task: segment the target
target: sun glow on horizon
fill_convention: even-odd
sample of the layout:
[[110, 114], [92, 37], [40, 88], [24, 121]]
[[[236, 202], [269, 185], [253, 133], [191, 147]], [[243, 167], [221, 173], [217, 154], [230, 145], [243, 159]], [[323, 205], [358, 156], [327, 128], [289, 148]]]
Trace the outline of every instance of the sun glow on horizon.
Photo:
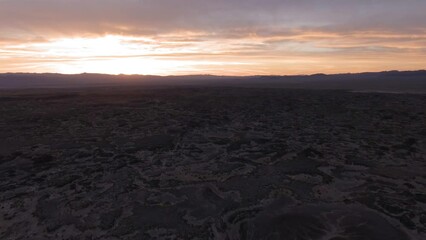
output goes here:
[[[403, 65], [398, 60], [403, 58], [412, 60], [406, 64], [413, 70], [422, 68], [424, 60], [416, 55], [409, 52], [392, 52], [382, 55], [372, 55], [381, 51], [380, 47], [362, 45], [362, 39], [358, 41], [356, 46], [334, 35], [304, 32], [299, 36], [294, 36], [290, 39], [280, 39], [275, 36], [267, 37], [252, 35], [243, 38], [215, 39], [189, 32], [183, 32], [170, 35], [146, 37], [115, 35], [107, 35], [95, 37], [72, 37], [52, 38], [47, 41], [12, 44], [0, 47], [0, 62], [6, 63], [6, 68], [15, 68], [21, 71], [34, 72], [55, 72], [67, 74], [73, 74], [86, 72], [93, 73], [118, 74], [171, 75], [202, 74], [229, 75], [271, 75], [327, 73], [386, 70], [397, 69]], [[412, 49], [418, 46], [408, 42], [403, 48]], [[351, 48], [359, 48], [349, 54], [341, 51]], [[380, 35], [380, 39], [385, 38]]]
[[50, 58], [59, 58], [65, 60], [56, 62], [50, 64], [50, 67], [55, 71], [67, 74], [71, 74], [85, 72], [91, 72], [111, 74], [145, 74], [160, 75], [166, 72], [174, 72], [185, 67], [184, 63], [176, 61], [164, 60], [157, 60], [154, 55], [167, 52], [157, 50], [155, 42], [151, 39], [145, 38], [128, 37], [113, 35], [106, 35], [108, 36], [93, 38], [64, 38], [45, 43], [38, 44], [34, 46], [45, 50], [44, 54]]
[[90, 72], [116, 74], [144, 74], [167, 75], [205, 74], [222, 75], [286, 75], [324, 73], [328, 74], [354, 72], [425, 69], [426, 63], [426, 29], [425, 0], [406, 0], [345, 1], [327, 0], [316, 1], [272, 0], [257, 1], [237, 0], [186, 0], [187, 5], [175, 0], [111, 0], [105, 1], [55, 0], [23, 1], [11, 0], [0, 1], [0, 72], [44, 72], [75, 73]]
[[199, 46], [182, 44], [178, 42], [168, 41], [163, 42], [149, 38], [114, 35], [107, 35], [102, 37], [88, 38], [81, 37], [71, 38], [63, 38], [53, 39], [47, 42], [23, 44], [15, 45], [6, 49], [5, 53], [10, 55], [14, 54], [22, 58], [31, 55], [31, 58], [36, 59], [33, 68], [43, 69], [43, 71], [57, 72], [67, 74], [73, 74], [86, 72], [112, 74], [134, 74], [157, 75], [190, 74], [194, 74], [203, 69], [207, 69], [213, 66], [228, 66], [247, 65], [247, 63], [235, 61], [229, 62], [216, 59], [199, 58], [197, 59], [184, 57], [188, 55], [197, 55], [203, 47]]

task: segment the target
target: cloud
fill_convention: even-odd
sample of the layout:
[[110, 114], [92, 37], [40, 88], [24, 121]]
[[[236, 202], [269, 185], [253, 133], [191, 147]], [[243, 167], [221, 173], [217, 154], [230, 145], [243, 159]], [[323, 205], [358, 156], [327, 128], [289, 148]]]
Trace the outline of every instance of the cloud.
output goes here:
[[121, 34], [150, 35], [180, 31], [217, 31], [230, 33], [236, 29], [246, 29], [251, 27], [265, 31], [278, 28], [291, 29], [303, 27], [325, 27], [337, 31], [363, 31], [368, 30], [413, 31], [420, 28], [425, 28], [426, 16], [423, 12], [426, 7], [426, 0], [360, 0], [356, 1], [342, 0], [324, 0], [320, 1], [294, 0], [183, 0], [77, 0], [7, 0], [0, 2], [0, 29], [5, 30], [12, 28], [35, 34], [89, 34]]
[[[100, 61], [103, 57], [138, 59], [146, 57], [157, 60], [190, 61], [205, 61], [209, 59], [227, 64], [234, 68], [233, 72], [254, 69], [259, 72], [285, 73], [289, 71], [344, 71], [348, 69], [344, 64], [352, 65], [353, 69], [375, 66], [375, 69], [397, 66], [396, 62], [405, 58], [404, 68], [413, 68], [425, 63], [426, 33], [426, 0], [323, 0], [319, 1], [305, 0], [103, 0], [0, 0], [0, 63], [3, 71], [9, 67], [20, 70], [16, 66], [39, 63], [38, 68], [52, 69], [50, 65], [46, 68], [48, 62]], [[204, 66], [201, 70], [220, 70], [219, 64], [212, 64], [212, 68]], [[304, 61], [308, 67], [296, 66]], [[237, 66], [232, 66], [233, 62], [245, 63]], [[104, 44], [104, 48], [98, 48], [100, 43]], [[279, 65], [285, 66], [279, 71]]]

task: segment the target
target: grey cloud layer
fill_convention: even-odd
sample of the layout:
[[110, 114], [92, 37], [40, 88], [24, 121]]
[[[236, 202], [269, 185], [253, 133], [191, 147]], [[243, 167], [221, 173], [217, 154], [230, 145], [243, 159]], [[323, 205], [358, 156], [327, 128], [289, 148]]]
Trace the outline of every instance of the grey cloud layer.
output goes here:
[[0, 30], [3, 34], [0, 38], [12, 37], [10, 35], [26, 34], [40, 35], [47, 34], [51, 35], [88, 34], [120, 34], [149, 35], [182, 31], [207, 32], [218, 32], [226, 36], [236, 31], [245, 32], [253, 31], [262, 33], [280, 30], [292, 31], [304, 28], [330, 32], [361, 31], [383, 31], [415, 33], [426, 29], [426, 1], [422, 0], [324, 0], [318, 1], [296, 0], [164, 0], [33, 0], [2, 0], [0, 4]]
[[[410, 70], [424, 68], [426, 57], [426, 0], [0, 0], [0, 71], [102, 72], [112, 70], [122, 73], [145, 73], [141, 67], [151, 58], [154, 73], [182, 74], [183, 69], [174, 67], [170, 61], [187, 67], [184, 73], [241, 74], [301, 74], [319, 72], [333, 73], [351, 71], [378, 71], [388, 69]], [[122, 68], [111, 68], [109, 61]], [[110, 37], [117, 40], [109, 42]]]

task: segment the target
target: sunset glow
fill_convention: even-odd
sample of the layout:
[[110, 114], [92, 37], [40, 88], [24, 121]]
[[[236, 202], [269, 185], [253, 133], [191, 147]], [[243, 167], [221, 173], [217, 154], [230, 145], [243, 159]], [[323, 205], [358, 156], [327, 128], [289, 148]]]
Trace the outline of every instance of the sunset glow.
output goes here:
[[[410, 0], [403, 4], [398, 1], [364, 1], [356, 6], [346, 1], [336, 2], [331, 0], [321, 1], [323, 5], [314, 4], [316, 9], [309, 5], [309, 1], [270, 1], [271, 6], [265, 6], [258, 1], [251, 0], [243, 4], [244, 12], [239, 11], [238, 0], [212, 2], [187, 0], [193, 8], [186, 8], [175, 1], [138, 1], [134, 0], [118, 1], [54, 1], [50, 0], [28, 1], [18, 1], [2, 0], [0, 4], [0, 72], [49, 72], [72, 73], [90, 72], [116, 74], [150, 74], [161, 75], [194, 74], [243, 75], [332, 73], [345, 72], [422, 69], [426, 64], [426, 18], [417, 10], [426, 5], [424, 1]], [[356, 8], [346, 15], [332, 13], [352, 7]], [[392, 22], [399, 18], [398, 26]]]

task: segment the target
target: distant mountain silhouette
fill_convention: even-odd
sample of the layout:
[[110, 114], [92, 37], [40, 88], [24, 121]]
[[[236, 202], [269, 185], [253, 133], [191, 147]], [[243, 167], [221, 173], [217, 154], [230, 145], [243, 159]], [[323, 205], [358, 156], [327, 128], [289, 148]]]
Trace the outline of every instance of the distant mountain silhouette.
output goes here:
[[53, 73], [10, 73], [0, 74], [0, 89], [48, 88], [77, 88], [103, 86], [127, 86], [131, 85], [152, 86], [190, 86], [192, 85], [246, 87], [264, 87], [326, 89], [342, 89], [360, 91], [380, 91], [403, 92], [413, 92], [426, 93], [426, 70], [420, 70], [418, 71], [395, 71], [337, 74], [329, 75], [323, 74], [305, 75], [283, 76], [256, 76], [242, 77], [203, 75], [173, 76], [124, 75], [91, 74], [87, 73], [70, 75]]

